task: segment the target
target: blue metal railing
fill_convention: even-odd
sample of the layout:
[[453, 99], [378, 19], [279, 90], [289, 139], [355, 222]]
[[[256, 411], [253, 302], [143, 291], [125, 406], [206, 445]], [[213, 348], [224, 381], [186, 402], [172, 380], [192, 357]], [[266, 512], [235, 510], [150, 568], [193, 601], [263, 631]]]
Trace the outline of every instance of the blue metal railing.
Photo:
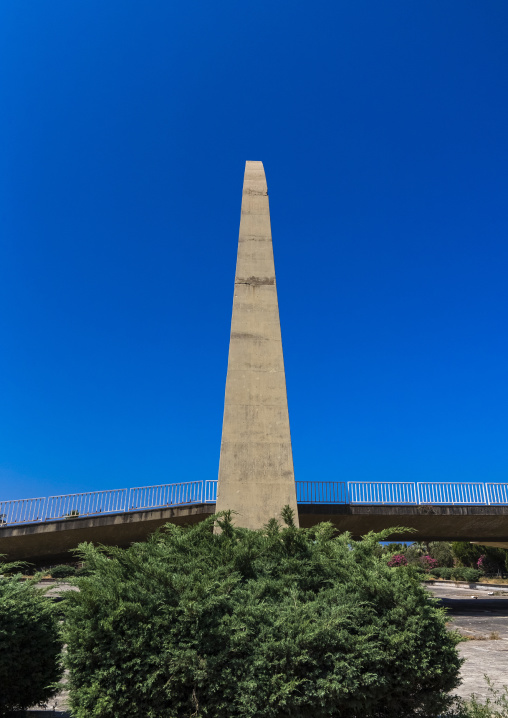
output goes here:
[[[86, 516], [94, 516], [193, 504], [215, 504], [217, 492], [217, 481], [195, 481], [189, 482], [111, 490], [7, 501], [0, 502], [0, 526], [9, 526], [53, 520], [65, 520]], [[296, 481], [297, 503], [302, 504], [399, 505], [508, 506], [508, 483], [412, 482], [328, 482]]]

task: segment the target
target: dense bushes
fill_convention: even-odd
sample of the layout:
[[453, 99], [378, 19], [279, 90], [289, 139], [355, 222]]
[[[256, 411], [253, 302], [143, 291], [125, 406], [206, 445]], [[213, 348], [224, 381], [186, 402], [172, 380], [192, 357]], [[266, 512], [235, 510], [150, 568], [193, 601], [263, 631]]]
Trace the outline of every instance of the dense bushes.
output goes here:
[[390, 563], [396, 558], [401, 564], [405, 560], [407, 564], [427, 570], [433, 575], [446, 579], [477, 581], [483, 575], [491, 576], [502, 575], [504, 571], [508, 569], [508, 550], [500, 548], [488, 547], [467, 542], [446, 542], [438, 541], [427, 544], [415, 542], [408, 545], [402, 544], [389, 544], [382, 548], [382, 552], [391, 556]]
[[71, 578], [72, 577], [88, 576], [92, 574], [90, 570], [87, 566], [82, 566], [79, 568], [67, 564], [63, 564], [51, 568], [47, 571], [51, 577], [55, 579]]
[[213, 517], [191, 528], [167, 526], [165, 531], [126, 550], [82, 546], [80, 551], [95, 575], [77, 579], [81, 591], [66, 594], [66, 640], [73, 715], [77, 718], [180, 718], [184, 716], [215, 718], [346, 718], [434, 716], [446, 700], [445, 693], [457, 685], [460, 662], [455, 648], [456, 636], [446, 630], [443, 611], [430, 598], [412, 569], [387, 567], [386, 558], [378, 555], [378, 541], [387, 535], [372, 535], [356, 543], [346, 533], [335, 539], [333, 526], [325, 523], [308, 530], [294, 528], [288, 509], [283, 530], [272, 520], [262, 532], [234, 528], [227, 514], [221, 521], [221, 533], [213, 534]]
[[70, 577], [76, 575], [76, 570], [74, 566], [68, 565], [59, 565], [52, 568], [49, 572], [52, 578], [58, 579]]
[[453, 568], [444, 567], [438, 567], [430, 570], [430, 574], [435, 577], [445, 579], [449, 581], [452, 577]]
[[479, 580], [482, 574], [479, 570], [473, 568], [461, 567], [457, 567], [452, 570], [452, 579], [466, 581], [471, 582], [475, 582]]
[[[44, 596], [43, 592], [35, 587], [35, 579], [23, 581], [19, 574], [8, 578], [4, 575], [0, 581], [0, 717], [15, 709], [25, 709], [33, 705], [44, 703], [55, 693], [54, 686], [61, 676], [59, 661], [61, 646], [57, 621], [51, 601]], [[9, 573], [9, 565], [2, 564], [0, 568], [0, 574]]]
[[461, 567], [450, 568], [446, 567], [438, 567], [431, 570], [430, 574], [436, 577], [449, 580], [451, 579], [461, 581], [475, 582], [479, 580], [482, 574], [480, 570], [471, 568]]

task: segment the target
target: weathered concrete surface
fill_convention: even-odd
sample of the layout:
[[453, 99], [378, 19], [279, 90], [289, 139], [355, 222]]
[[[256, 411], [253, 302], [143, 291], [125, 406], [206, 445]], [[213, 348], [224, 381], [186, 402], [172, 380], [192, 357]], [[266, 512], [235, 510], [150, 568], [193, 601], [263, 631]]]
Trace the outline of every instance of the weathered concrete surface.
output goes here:
[[458, 630], [468, 640], [458, 645], [459, 655], [466, 660], [461, 670], [462, 684], [453, 692], [464, 698], [468, 698], [474, 693], [483, 703], [488, 695], [488, 685], [484, 676], [489, 676], [495, 689], [500, 689], [508, 683], [508, 598], [493, 596], [486, 599], [484, 592], [469, 589], [453, 588], [437, 583], [429, 589], [433, 595], [441, 599], [448, 612], [450, 620], [449, 628]]
[[418, 532], [414, 534], [394, 532], [389, 540], [458, 540], [484, 542], [508, 540], [508, 506], [435, 506], [325, 505], [300, 504], [298, 508], [301, 527], [310, 527], [321, 521], [330, 521], [341, 532], [350, 531], [355, 538], [371, 531], [377, 531], [397, 526], [411, 527]]
[[54, 521], [0, 529], [0, 554], [5, 554], [8, 561], [23, 560], [38, 563], [54, 563], [71, 558], [71, 551], [84, 541], [101, 544], [125, 547], [134, 542], [145, 540], [150, 534], [168, 522], [180, 525], [197, 523], [213, 513], [215, 508], [213, 504], [197, 504], [197, 505], [140, 511], [96, 517], [83, 517], [61, 521]]
[[233, 306], [218, 484], [217, 511], [230, 509], [236, 512], [235, 523], [248, 528], [259, 528], [273, 517], [278, 517], [283, 506], [290, 505], [298, 517], [283, 356], [271, 232], [267, 186], [262, 162], [247, 161], [245, 170]]

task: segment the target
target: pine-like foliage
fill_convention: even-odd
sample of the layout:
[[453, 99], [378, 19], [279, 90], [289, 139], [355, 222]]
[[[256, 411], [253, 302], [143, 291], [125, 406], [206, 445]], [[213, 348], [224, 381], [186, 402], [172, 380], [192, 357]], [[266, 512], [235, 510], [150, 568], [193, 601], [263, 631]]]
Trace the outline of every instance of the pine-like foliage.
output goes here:
[[446, 703], [445, 693], [457, 685], [460, 661], [455, 650], [457, 638], [446, 630], [443, 612], [420, 585], [412, 569], [388, 567], [385, 558], [378, 556], [377, 541], [386, 539], [388, 532], [353, 542], [347, 533], [334, 538], [334, 527], [325, 523], [308, 530], [295, 528], [288, 507], [283, 513], [287, 526], [281, 529], [274, 519], [261, 532], [234, 528], [228, 514], [219, 517], [221, 533], [213, 533], [213, 517], [189, 529], [171, 526], [126, 550], [80, 546], [80, 553], [94, 574], [77, 580], [81, 592], [66, 594], [66, 641], [73, 713], [77, 718], [349, 718], [431, 716]]
[[[20, 575], [8, 576], [3, 575], [0, 579], [0, 716], [8, 715], [10, 711], [44, 703], [55, 693], [57, 683], [62, 673], [59, 659], [61, 650], [58, 621], [53, 604], [36, 585], [37, 577], [22, 582]], [[11, 571], [15, 568], [14, 564], [0, 564], [0, 574]]]

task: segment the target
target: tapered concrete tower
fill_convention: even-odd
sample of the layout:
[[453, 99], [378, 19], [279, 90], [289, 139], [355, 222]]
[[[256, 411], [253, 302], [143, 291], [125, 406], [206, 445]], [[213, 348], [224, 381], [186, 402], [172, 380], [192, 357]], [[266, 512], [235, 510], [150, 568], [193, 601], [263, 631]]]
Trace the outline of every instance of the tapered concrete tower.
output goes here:
[[245, 169], [227, 376], [216, 511], [231, 509], [237, 512], [235, 524], [248, 528], [260, 528], [272, 517], [279, 518], [281, 510], [287, 503], [292, 507], [298, 520], [285, 376], [275, 275], [267, 186], [262, 162], [248, 161]]

